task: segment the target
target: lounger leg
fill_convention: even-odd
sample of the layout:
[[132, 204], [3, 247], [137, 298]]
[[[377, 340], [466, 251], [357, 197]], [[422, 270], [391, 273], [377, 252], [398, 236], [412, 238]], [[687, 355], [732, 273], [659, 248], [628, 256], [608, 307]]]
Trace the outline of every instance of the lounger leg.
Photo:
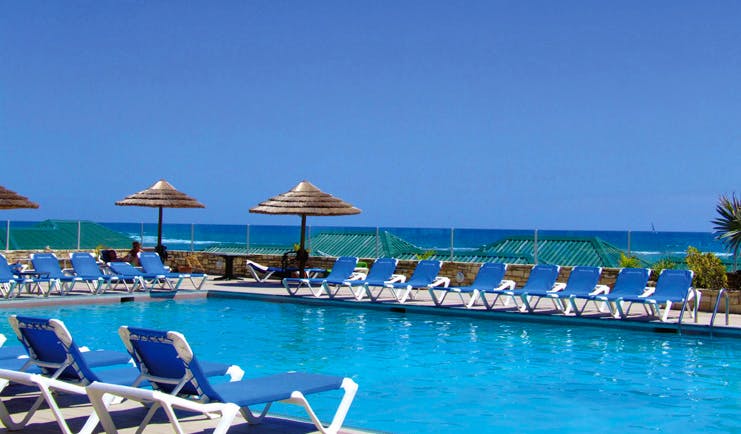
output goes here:
[[308, 286], [308, 287], [314, 297], [319, 298], [321, 297], [323, 291], [321, 287], [313, 287], [310, 283], [306, 285]]
[[[429, 291], [432, 300], [436, 306], [441, 306], [443, 303], [447, 295], [447, 291], [444, 291], [439, 299], [438, 298], [435, 292], [435, 288], [428, 288], [428, 293]], [[461, 295], [461, 300], [463, 303], [463, 299]]]
[[518, 310], [521, 312], [533, 312], [534, 308], [535, 307], [530, 305], [529, 298], [527, 294], [522, 294], [521, 293], [520, 298], [522, 302], [522, 306], [518, 306]]
[[554, 307], [554, 309], [558, 310], [562, 312], [566, 309], [565, 308], [560, 298], [550, 298], [549, 296]]
[[272, 404], [268, 402], [259, 415], [255, 415], [248, 407], [242, 407], [240, 410], [242, 414], [246, 421], [250, 424], [257, 424], [261, 423], [264, 418], [267, 414]]
[[383, 291], [383, 287], [379, 287], [381, 288], [376, 296], [374, 296], [372, 290], [372, 286], [366, 285], [364, 285], [366, 295], [367, 295], [370, 300], [370, 301], [375, 302], [377, 301]]
[[623, 311], [623, 302], [622, 298], [620, 298], [614, 302], [615, 310], [617, 314], [618, 315], [612, 315], [616, 317], [614, 318], [622, 319], [626, 318], [628, 313], [629, 313], [630, 305], [628, 307], [628, 311]]
[[357, 391], [358, 386], [352, 379], [345, 378], [342, 383], [341, 387], [345, 392], [341, 401], [329, 426], [324, 426], [315, 413], [303, 394], [299, 392], [294, 392], [288, 402], [300, 405], [304, 408], [319, 432], [329, 434], [334, 434], [338, 433], [343, 424], [350, 407]]
[[[660, 318], [662, 318], [662, 322], [666, 322], [668, 319], [672, 306], [672, 302], [670, 301], [666, 301], [666, 305], [665, 307], [663, 316]], [[658, 305], [656, 307], [658, 310]]]
[[330, 287], [329, 286], [326, 282], [326, 281], [322, 283], [321, 288], [330, 299], [333, 299], [337, 292], [339, 292], [339, 286], [336, 292], [333, 294]]
[[[580, 316], [582, 312], [579, 310], [576, 301], [576, 297], [570, 295], [569, 300], [569, 304], [573, 310], [576, 316]], [[569, 312], [564, 312], [567, 313]]]
[[[402, 304], [406, 302], [410, 297], [412, 293], [412, 288], [411, 286], [407, 286], [407, 288], [402, 291], [397, 292], [397, 288], [391, 288], [391, 289], [394, 294], [394, 295], [398, 302]], [[398, 294], [400, 293], [401, 295]]]
[[[471, 294], [469, 300], [467, 304], [464, 304], [466, 308], [471, 308], [476, 305], [476, 301], [477, 302], [480, 295], [480, 291], [476, 289], [474, 289]], [[462, 295], [461, 293], [461, 297], [462, 299]]]
[[[34, 402], [31, 408], [25, 414], [22, 420], [18, 422], [15, 422], [6, 407], [4, 403], [0, 400], [0, 419], [5, 426], [11, 431], [21, 430], [26, 426], [35, 412], [43, 401], [43, 397], [39, 396]], [[7, 385], [7, 381], [3, 383]]]

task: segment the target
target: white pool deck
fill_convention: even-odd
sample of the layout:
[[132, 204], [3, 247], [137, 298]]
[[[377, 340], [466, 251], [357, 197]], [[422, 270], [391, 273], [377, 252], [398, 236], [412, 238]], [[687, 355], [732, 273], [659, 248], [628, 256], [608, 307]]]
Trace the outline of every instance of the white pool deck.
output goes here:
[[[581, 317], [559, 314], [548, 300], [542, 300], [535, 313], [522, 313], [511, 307], [498, 306], [488, 312], [482, 305], [466, 310], [455, 295], [451, 294], [446, 300], [445, 307], [436, 307], [427, 292], [420, 292], [415, 300], [400, 304], [385, 294], [381, 302], [357, 301], [346, 292], [331, 300], [326, 297], [316, 298], [306, 290], [298, 297], [290, 297], [279, 282], [258, 283], [251, 279], [220, 281], [209, 278], [201, 291], [191, 291], [187, 285], [174, 296], [181, 299], [211, 296], [256, 299], [272, 302], [314, 304], [351, 308], [385, 310], [399, 315], [419, 313], [455, 316], [498, 321], [528, 321], [549, 322], [554, 324], [616, 327], [644, 329], [647, 333], [657, 331], [693, 334], [741, 336], [741, 315], [729, 315], [729, 324], [725, 326], [725, 314], [719, 313], [712, 329], [708, 326], [711, 314], [700, 312], [697, 322], [685, 313], [682, 326], [677, 324], [678, 311], [676, 309], [667, 324], [648, 317], [640, 306], [633, 307], [629, 320], [614, 319], [590, 305]], [[70, 304], [137, 302], [155, 301], [163, 298], [150, 296], [144, 293], [128, 294], [121, 291], [115, 291], [99, 296], [92, 296], [81, 291], [71, 296], [42, 298], [34, 296], [24, 296], [17, 299], [0, 301], [0, 308], [15, 313], [27, 306]], [[283, 433], [292, 434], [317, 432], [315, 427], [308, 422], [277, 417], [271, 418], [259, 425], [249, 425], [238, 415], [229, 431], [233, 433]], [[134, 433], [146, 410], [137, 403], [125, 402], [114, 407], [113, 417], [121, 433]], [[78, 431], [92, 411], [90, 404], [79, 398], [63, 398], [63, 412], [72, 430]], [[42, 433], [57, 433], [61, 432], [50, 411], [44, 408], [34, 416], [26, 429], [12, 432]], [[186, 433], [211, 433], [218, 421], [208, 419], [202, 416], [182, 414], [182, 426]], [[30, 405], [31, 398], [27, 396], [3, 396], [3, 401], [15, 418], [19, 419]], [[174, 432], [161, 410], [144, 433]], [[342, 432], [347, 433], [371, 432], [353, 427], [352, 407]], [[0, 433], [11, 432], [0, 427]], [[97, 432], [103, 432], [99, 425]]]

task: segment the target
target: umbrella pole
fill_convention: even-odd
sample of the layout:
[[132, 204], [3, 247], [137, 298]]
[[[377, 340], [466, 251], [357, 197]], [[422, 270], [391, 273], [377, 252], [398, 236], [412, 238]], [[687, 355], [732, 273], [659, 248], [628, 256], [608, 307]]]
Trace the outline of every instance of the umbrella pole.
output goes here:
[[163, 208], [159, 206], [158, 225], [158, 234], [156, 250], [158, 251], [161, 249], [162, 241], [162, 230], [163, 212]]
[[301, 225], [300, 244], [299, 249], [297, 253], [297, 257], [299, 268], [299, 277], [306, 277], [305, 272], [305, 266], [308, 259], [308, 254], [305, 250], [305, 244], [306, 222], [306, 215], [301, 214]]

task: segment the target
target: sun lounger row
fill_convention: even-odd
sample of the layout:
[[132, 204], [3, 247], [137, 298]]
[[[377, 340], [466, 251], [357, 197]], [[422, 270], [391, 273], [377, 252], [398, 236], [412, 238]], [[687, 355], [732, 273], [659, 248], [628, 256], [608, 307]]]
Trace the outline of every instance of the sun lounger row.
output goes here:
[[108, 290], [121, 286], [130, 293], [138, 289], [146, 290], [158, 288], [174, 290], [178, 290], [184, 280], [188, 279], [195, 289], [200, 289], [207, 278], [207, 274], [199, 273], [186, 274], [170, 272], [163, 264], [157, 252], [140, 252], [138, 257], [143, 269], [139, 269], [126, 262], [109, 262], [106, 267], [102, 267], [92, 254], [87, 252], [70, 252], [71, 269], [62, 269], [58, 257], [52, 253], [35, 253], [30, 255], [33, 271], [21, 271], [12, 269], [4, 256], [0, 254], [0, 291], [4, 298], [11, 298], [19, 295], [24, 287], [28, 293], [35, 292], [46, 297], [55, 292], [60, 295], [69, 294], [78, 283], [85, 284], [90, 294], [101, 294]]
[[[237, 366], [203, 361], [197, 358], [183, 335], [172, 331], [159, 331], [123, 326], [118, 330], [128, 353], [109, 351], [84, 351], [78, 347], [64, 324], [60, 320], [26, 317], [13, 315], [8, 320], [27, 353], [27, 358], [0, 358], [0, 387], [4, 399], [27, 391], [13, 388], [15, 384], [30, 386], [37, 391], [38, 397], [20, 421], [14, 420], [4, 402], [0, 399], [0, 420], [10, 430], [23, 429], [43, 402], [49, 406], [62, 432], [72, 433], [58, 404], [59, 393], [86, 395], [92, 403], [91, 413], [80, 433], [92, 433], [99, 423], [108, 434], [117, 432], [112, 413], [115, 409], [114, 403], [127, 399], [143, 403], [149, 408], [137, 432], [141, 432], [160, 408], [164, 410], [175, 432], [183, 432], [174, 409], [181, 409], [208, 415], [220, 414], [221, 420], [213, 432], [226, 433], [238, 411], [250, 423], [259, 423], [265, 418], [273, 402], [281, 401], [303, 406], [317, 430], [326, 433], [337, 433], [341, 427], [358, 388], [351, 378], [317, 374], [291, 372], [258, 378], [242, 379], [244, 372]], [[333, 390], [345, 391], [329, 426], [322, 424], [305, 396]], [[213, 381], [221, 376], [229, 376], [230, 382]], [[252, 406], [264, 406], [259, 413], [253, 413]]]
[[416, 297], [414, 292], [427, 291], [436, 306], [444, 306], [448, 295], [455, 294], [466, 309], [481, 305], [488, 310], [494, 309], [498, 302], [504, 307], [513, 307], [523, 312], [534, 312], [541, 300], [550, 300], [556, 310], [566, 314], [582, 315], [589, 304], [593, 304], [601, 312], [609, 312], [616, 318], [626, 319], [633, 305], [642, 305], [648, 315], [667, 321], [673, 305], [680, 304], [684, 308], [688, 301], [699, 305], [701, 293], [692, 287], [693, 271], [663, 269], [654, 288], [647, 286], [651, 270], [640, 268], [627, 268], [621, 269], [612, 288], [599, 284], [602, 271], [601, 267], [573, 266], [566, 283], [557, 283], [560, 266], [541, 264], [533, 266], [526, 283], [519, 288], [514, 281], [505, 279], [507, 265], [500, 263], [484, 263], [470, 286], [450, 286], [449, 278], [438, 276], [442, 265], [441, 261], [421, 260], [408, 281], [403, 275], [394, 274], [398, 261], [392, 258], [380, 258], [374, 262], [367, 276], [355, 271], [358, 259], [354, 257], [339, 257], [326, 278], [283, 278], [282, 284], [291, 296], [299, 295], [301, 289], [307, 289], [314, 297], [327, 296], [334, 299], [345, 288], [355, 299], [360, 300], [367, 296], [371, 301], [377, 302], [385, 291], [390, 293], [396, 302], [403, 303]]

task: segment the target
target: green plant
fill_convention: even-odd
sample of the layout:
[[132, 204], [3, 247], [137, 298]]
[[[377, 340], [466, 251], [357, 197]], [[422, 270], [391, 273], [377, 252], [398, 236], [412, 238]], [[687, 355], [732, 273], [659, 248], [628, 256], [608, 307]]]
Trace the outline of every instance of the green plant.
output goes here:
[[712, 253], [701, 253], [697, 248], [690, 246], [687, 251], [686, 261], [688, 266], [694, 273], [693, 283], [695, 287], [713, 289], [719, 289], [727, 286], [728, 282], [725, 267], [720, 259]]
[[655, 278], [658, 278], [662, 270], [667, 269], [672, 269], [676, 268], [676, 264], [671, 258], [665, 257], [666, 258], [661, 258], [654, 263], [651, 267]]
[[619, 266], [622, 268], [637, 268], [641, 267], [640, 261], [637, 257], [633, 256], [628, 256], [623, 253], [620, 254]]
[[415, 254], [416, 259], [419, 260], [423, 260], [428, 259], [435, 255], [436, 252], [433, 250], [428, 250], [420, 254]]
[[723, 242], [732, 253], [734, 258], [734, 271], [738, 270], [737, 265], [738, 254], [741, 247], [741, 199], [735, 197], [735, 192], [729, 197], [722, 194], [716, 207], [716, 211], [719, 216], [710, 222], [715, 225], [714, 227], [716, 238]]

